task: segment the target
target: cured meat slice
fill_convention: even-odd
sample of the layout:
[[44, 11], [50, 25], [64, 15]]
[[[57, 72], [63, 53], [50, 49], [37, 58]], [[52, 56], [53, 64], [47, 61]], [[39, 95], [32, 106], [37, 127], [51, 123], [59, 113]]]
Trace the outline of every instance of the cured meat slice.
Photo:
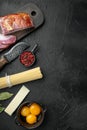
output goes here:
[[0, 50], [3, 50], [10, 46], [10, 45], [15, 43], [16, 41], [16, 36], [12, 35], [5, 36], [2, 34], [0, 34]]
[[0, 44], [0, 51], [1, 51], [9, 47], [8, 43], [7, 45]]
[[22, 12], [18, 13], [17, 13], [4, 16], [0, 18], [0, 24], [2, 32], [2, 34], [6, 35], [9, 34], [10, 34], [17, 31], [22, 30], [29, 28], [34, 27], [34, 26], [33, 22], [30, 16], [29, 15], [29, 14]]

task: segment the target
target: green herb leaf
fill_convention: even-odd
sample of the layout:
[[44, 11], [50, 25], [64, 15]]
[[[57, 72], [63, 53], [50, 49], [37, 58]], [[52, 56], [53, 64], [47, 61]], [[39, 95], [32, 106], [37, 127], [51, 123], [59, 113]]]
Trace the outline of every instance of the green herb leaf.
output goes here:
[[5, 108], [4, 107], [0, 107], [0, 114]]
[[3, 92], [1, 93], [0, 94], [0, 100], [5, 100], [10, 98], [13, 94], [8, 92]]

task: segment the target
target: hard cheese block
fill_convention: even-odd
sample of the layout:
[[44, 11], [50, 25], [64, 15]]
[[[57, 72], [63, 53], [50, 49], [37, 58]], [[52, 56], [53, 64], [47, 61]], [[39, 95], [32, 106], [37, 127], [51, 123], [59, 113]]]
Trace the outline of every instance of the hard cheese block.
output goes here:
[[11, 116], [13, 113], [17, 108], [20, 104], [30, 91], [29, 89], [24, 86], [22, 86], [22, 87], [18, 92], [11, 102], [10, 103], [5, 110], [6, 113]]

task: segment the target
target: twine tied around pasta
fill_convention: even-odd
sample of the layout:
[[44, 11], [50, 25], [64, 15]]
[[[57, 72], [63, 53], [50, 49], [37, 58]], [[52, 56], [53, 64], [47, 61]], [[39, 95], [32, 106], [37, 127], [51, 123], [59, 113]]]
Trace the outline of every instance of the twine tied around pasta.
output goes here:
[[31, 69], [26, 71], [11, 75], [7, 75], [7, 73], [5, 77], [0, 78], [0, 89], [4, 88], [9, 87], [23, 83], [35, 80], [40, 79], [44, 76], [43, 75], [41, 71], [40, 67], [35, 67], [37, 68]]

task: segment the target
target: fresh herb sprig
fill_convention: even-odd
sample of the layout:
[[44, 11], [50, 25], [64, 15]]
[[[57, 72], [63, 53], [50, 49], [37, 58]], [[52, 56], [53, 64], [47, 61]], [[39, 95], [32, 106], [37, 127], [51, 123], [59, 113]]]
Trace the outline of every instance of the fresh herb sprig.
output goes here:
[[[13, 94], [8, 92], [1, 92], [0, 95], [0, 101], [6, 100], [10, 98]], [[0, 113], [5, 109], [2, 105], [1, 103], [0, 106]]]

